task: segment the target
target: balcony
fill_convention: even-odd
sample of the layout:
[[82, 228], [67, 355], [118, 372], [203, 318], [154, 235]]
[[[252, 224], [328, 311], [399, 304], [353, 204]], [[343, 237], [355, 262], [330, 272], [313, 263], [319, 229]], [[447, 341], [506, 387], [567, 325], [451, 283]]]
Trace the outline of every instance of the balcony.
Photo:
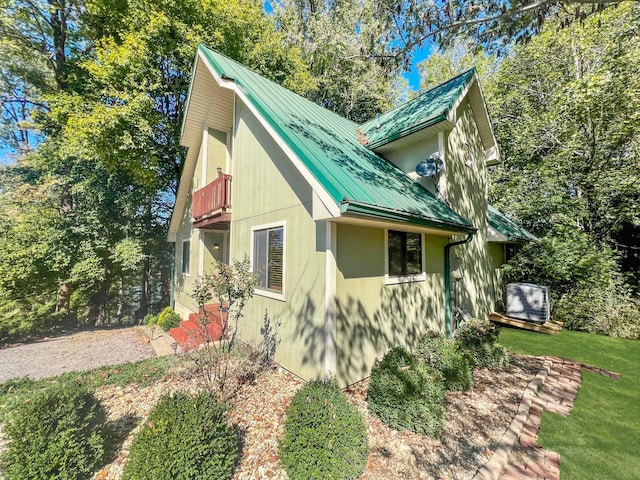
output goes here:
[[231, 219], [231, 175], [222, 174], [213, 181], [193, 194], [192, 203], [192, 220], [193, 226], [197, 228], [227, 230]]

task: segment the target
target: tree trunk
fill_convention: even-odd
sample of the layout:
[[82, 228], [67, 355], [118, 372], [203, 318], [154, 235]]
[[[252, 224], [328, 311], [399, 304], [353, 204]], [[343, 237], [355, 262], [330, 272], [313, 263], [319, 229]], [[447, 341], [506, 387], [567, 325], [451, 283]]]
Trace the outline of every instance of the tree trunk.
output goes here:
[[58, 286], [57, 297], [56, 309], [56, 313], [63, 315], [68, 315], [70, 311], [70, 305], [71, 287], [69, 283], [65, 282], [60, 282]]
[[140, 307], [139, 314], [140, 318], [143, 318], [149, 313], [150, 293], [149, 277], [150, 269], [150, 260], [148, 256], [144, 259], [144, 264], [142, 272], [141, 293]]
[[171, 271], [171, 267], [167, 266], [161, 267], [161, 281], [162, 285], [161, 290], [161, 306], [163, 307], [169, 305], [171, 300], [171, 288], [172, 282]]

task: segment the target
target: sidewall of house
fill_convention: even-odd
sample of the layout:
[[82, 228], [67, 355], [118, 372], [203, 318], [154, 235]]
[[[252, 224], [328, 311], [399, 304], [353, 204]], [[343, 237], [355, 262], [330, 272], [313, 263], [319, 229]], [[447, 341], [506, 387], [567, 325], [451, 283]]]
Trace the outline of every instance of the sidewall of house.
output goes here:
[[[453, 130], [446, 137], [446, 160], [447, 194], [449, 204], [457, 212], [470, 221], [477, 231], [470, 243], [451, 248], [452, 280], [452, 294], [453, 306], [458, 305], [474, 317], [485, 318], [494, 309], [496, 297], [495, 286], [497, 282], [494, 261], [486, 238], [487, 224], [487, 205], [488, 185], [484, 150], [469, 100], [465, 98], [456, 110], [457, 121]], [[462, 240], [464, 235], [453, 239]]]
[[336, 298], [337, 316], [336, 323], [337, 377], [342, 386], [348, 385], [368, 376], [375, 359], [397, 344], [412, 347], [420, 335], [429, 329], [444, 332], [444, 246], [448, 238], [430, 235], [423, 235], [425, 281], [385, 285], [385, 229], [342, 224], [338, 224], [336, 258], [337, 267]]
[[278, 345], [275, 360], [290, 371], [306, 379], [322, 377], [324, 373], [325, 333], [324, 329], [326, 261], [326, 223], [312, 221], [312, 188], [243, 102], [237, 101], [232, 160], [233, 188], [230, 260], [242, 258], [246, 253], [251, 258], [253, 229], [269, 226], [284, 225], [284, 300], [263, 296], [258, 288], [246, 307], [239, 328], [241, 340], [253, 345], [259, 345], [263, 338], [261, 331], [267, 315], [271, 326], [281, 323], [277, 330]]

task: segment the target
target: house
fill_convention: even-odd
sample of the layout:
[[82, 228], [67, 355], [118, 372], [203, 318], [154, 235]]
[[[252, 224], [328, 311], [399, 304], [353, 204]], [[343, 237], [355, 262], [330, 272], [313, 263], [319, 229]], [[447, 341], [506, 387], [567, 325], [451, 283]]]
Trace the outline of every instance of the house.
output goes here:
[[[245, 310], [238, 335], [246, 341], [258, 341], [265, 313], [281, 323], [276, 361], [305, 380], [334, 374], [343, 386], [366, 377], [375, 358], [396, 344], [411, 344], [428, 328], [451, 334], [455, 326], [454, 313], [458, 307], [475, 316], [487, 317], [502, 294], [498, 270], [505, 259], [505, 245], [523, 240], [521, 228], [487, 205], [487, 166], [499, 162], [499, 153], [475, 70], [470, 70], [361, 126], [351, 122], [266, 79], [221, 54], [199, 46], [185, 113], [181, 141], [188, 149], [169, 229], [169, 241], [175, 242], [174, 308], [185, 318], [198, 309], [190, 294], [194, 279], [223, 262], [249, 254], [254, 269], [259, 273], [259, 285]], [[489, 221], [498, 216], [503, 222]]]

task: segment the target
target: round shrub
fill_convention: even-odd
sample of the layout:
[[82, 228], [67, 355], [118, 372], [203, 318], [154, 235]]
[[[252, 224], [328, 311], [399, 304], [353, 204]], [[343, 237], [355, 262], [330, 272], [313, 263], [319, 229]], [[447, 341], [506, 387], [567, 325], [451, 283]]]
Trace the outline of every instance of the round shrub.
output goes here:
[[281, 442], [279, 451], [281, 462], [291, 480], [306, 479], [354, 479], [360, 476], [365, 467], [368, 454], [366, 427], [362, 414], [353, 406], [348, 403], [346, 397], [339, 389], [334, 379], [311, 381], [296, 393], [288, 410], [285, 425], [285, 435]]
[[181, 319], [179, 314], [174, 311], [171, 307], [166, 307], [158, 314], [157, 321], [157, 325], [161, 327], [163, 330], [167, 331], [172, 328], [179, 326]]
[[158, 320], [158, 315], [148, 314], [144, 317], [143, 322], [143, 324], [146, 325], [154, 325], [156, 324]]
[[443, 375], [445, 389], [449, 391], [465, 391], [470, 389], [473, 385], [473, 360], [469, 355], [459, 350], [453, 341], [440, 334], [432, 332], [428, 332], [419, 339], [415, 352], [419, 359], [430, 365]]
[[460, 350], [467, 353], [473, 360], [475, 365], [493, 369], [496, 368], [505, 367], [509, 362], [509, 357], [506, 349], [498, 343], [498, 332], [495, 326], [489, 320], [472, 319], [463, 322], [454, 334], [454, 341]]
[[104, 409], [97, 399], [85, 388], [75, 383], [64, 383], [37, 393], [27, 402], [20, 404], [13, 412], [4, 429], [4, 434], [10, 441], [1, 461], [4, 480], [21, 479], [82, 479], [90, 477], [103, 458], [105, 441], [104, 426], [106, 417]]
[[203, 392], [193, 397], [183, 393], [177, 393], [173, 395], [165, 395], [153, 409], [132, 443], [129, 455], [129, 461], [125, 468], [123, 478], [138, 480], [208, 479], [215, 480], [232, 479], [239, 454], [237, 436], [233, 427], [229, 426], [226, 417], [226, 407], [208, 394]]
[[368, 406], [371, 413], [381, 419], [384, 423], [397, 430], [410, 430], [416, 433], [437, 436], [441, 432], [444, 421], [444, 387], [441, 375], [435, 369], [401, 347], [395, 347], [386, 354], [381, 360], [376, 362], [372, 368], [368, 392]]

